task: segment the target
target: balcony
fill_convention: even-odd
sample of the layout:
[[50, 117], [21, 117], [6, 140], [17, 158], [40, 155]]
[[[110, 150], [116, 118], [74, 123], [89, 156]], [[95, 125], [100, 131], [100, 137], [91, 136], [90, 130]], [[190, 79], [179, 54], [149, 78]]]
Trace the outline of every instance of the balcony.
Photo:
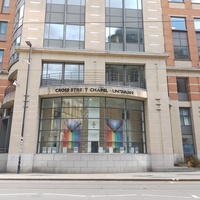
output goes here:
[[14, 101], [16, 87], [15, 85], [11, 85], [9, 86], [5, 89], [3, 102], [2, 105], [4, 108], [7, 108], [12, 106]]
[[72, 73], [65, 75], [61, 74], [63, 73], [58, 73], [48, 74], [44, 76], [42, 76], [41, 81], [41, 87], [65, 86], [68, 85], [97, 85], [106, 86], [121, 87], [125, 87], [138, 88], [145, 89], [145, 81], [144, 77], [136, 76], [134, 77], [130, 75], [124, 76], [122, 74], [112, 73], [107, 73], [106, 76], [104, 74], [91, 72], [93, 73], [85, 73], [85, 77], [84, 78], [83, 73]]
[[9, 86], [5, 89], [4, 96], [4, 97], [13, 92], [15, 92], [16, 88], [16, 86], [15, 85], [11, 85]]

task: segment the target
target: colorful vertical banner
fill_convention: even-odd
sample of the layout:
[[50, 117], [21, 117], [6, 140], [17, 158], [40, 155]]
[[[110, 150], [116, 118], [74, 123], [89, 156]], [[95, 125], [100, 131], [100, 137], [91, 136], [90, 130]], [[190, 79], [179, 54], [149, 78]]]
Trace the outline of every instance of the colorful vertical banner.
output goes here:
[[121, 120], [115, 120], [107, 119], [106, 122], [106, 133], [107, 143], [107, 147], [118, 148], [122, 147], [123, 145], [123, 122], [122, 118]]
[[81, 124], [80, 120], [71, 119], [67, 119], [65, 122], [64, 127], [64, 132], [62, 140], [63, 142], [63, 147], [71, 148], [78, 147], [80, 142], [81, 130]]

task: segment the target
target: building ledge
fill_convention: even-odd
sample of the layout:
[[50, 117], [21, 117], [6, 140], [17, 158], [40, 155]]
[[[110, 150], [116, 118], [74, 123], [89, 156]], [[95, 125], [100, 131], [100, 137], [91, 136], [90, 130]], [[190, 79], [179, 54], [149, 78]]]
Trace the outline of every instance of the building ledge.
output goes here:
[[[33, 54], [34, 52], [47, 53], [52, 53], [57, 54], [55, 53], [64, 54], [70, 54], [91, 55], [100, 55], [104, 56], [108, 55], [117, 56], [121, 55], [125, 56], [139, 57], [141, 58], [146, 57], [153, 57], [157, 58], [158, 57], [166, 58], [170, 55], [164, 52], [162, 53], [138, 52], [134, 52], [126, 51], [128, 52], [122, 51], [102, 51], [88, 50], [86, 49], [82, 50], [76, 49], [78, 50], [72, 49], [55, 48], [39, 47], [35, 47], [33, 46], [32, 50]], [[29, 48], [21, 46], [16, 49], [18, 52], [22, 52], [30, 50], [29, 49]]]

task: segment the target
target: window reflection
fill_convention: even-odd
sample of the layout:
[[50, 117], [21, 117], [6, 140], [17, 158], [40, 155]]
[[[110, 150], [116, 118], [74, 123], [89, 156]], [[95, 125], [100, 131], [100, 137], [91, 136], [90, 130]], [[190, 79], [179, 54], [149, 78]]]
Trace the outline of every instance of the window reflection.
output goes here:
[[143, 102], [139, 101], [112, 98], [86, 97], [65, 97], [61, 98], [55, 98], [43, 99], [42, 102], [40, 122], [39, 140], [38, 147], [38, 153], [76, 153], [74, 152], [83, 153], [120, 153], [123, 149], [124, 153], [146, 153], [145, 142], [144, 116], [143, 109]]
[[73, 40], [80, 41], [78, 40], [83, 41], [84, 41], [84, 26], [68, 25], [67, 24], [66, 35], [66, 40]]
[[122, 43], [123, 41], [122, 37], [123, 35], [123, 30], [119, 28], [111, 27], [112, 28], [107, 27], [106, 30], [106, 42], [117, 43]]
[[119, 1], [124, 3], [122, 3], [122, 7], [118, 6], [120, 8], [116, 11], [117, 4], [116, 1], [115, 5], [111, 5], [114, 4], [114, 1], [108, 0], [107, 0], [106, 17], [106, 48], [107, 50], [122, 51], [144, 51], [143, 30], [143, 22], [142, 15], [141, 0], [136, 1], [136, 0]]
[[48, 39], [46, 38], [53, 39], [58, 39], [62, 40], [63, 38], [63, 25], [59, 24], [45, 24], [45, 38]]
[[186, 30], [186, 27], [185, 18], [171, 17], [171, 26], [173, 30]]

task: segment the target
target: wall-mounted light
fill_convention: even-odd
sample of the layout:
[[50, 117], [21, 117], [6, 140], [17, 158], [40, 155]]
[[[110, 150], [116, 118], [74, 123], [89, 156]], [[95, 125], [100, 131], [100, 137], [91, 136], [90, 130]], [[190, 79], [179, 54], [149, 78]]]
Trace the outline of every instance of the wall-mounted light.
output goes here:
[[19, 86], [19, 83], [15, 80], [13, 83], [14, 86]]

